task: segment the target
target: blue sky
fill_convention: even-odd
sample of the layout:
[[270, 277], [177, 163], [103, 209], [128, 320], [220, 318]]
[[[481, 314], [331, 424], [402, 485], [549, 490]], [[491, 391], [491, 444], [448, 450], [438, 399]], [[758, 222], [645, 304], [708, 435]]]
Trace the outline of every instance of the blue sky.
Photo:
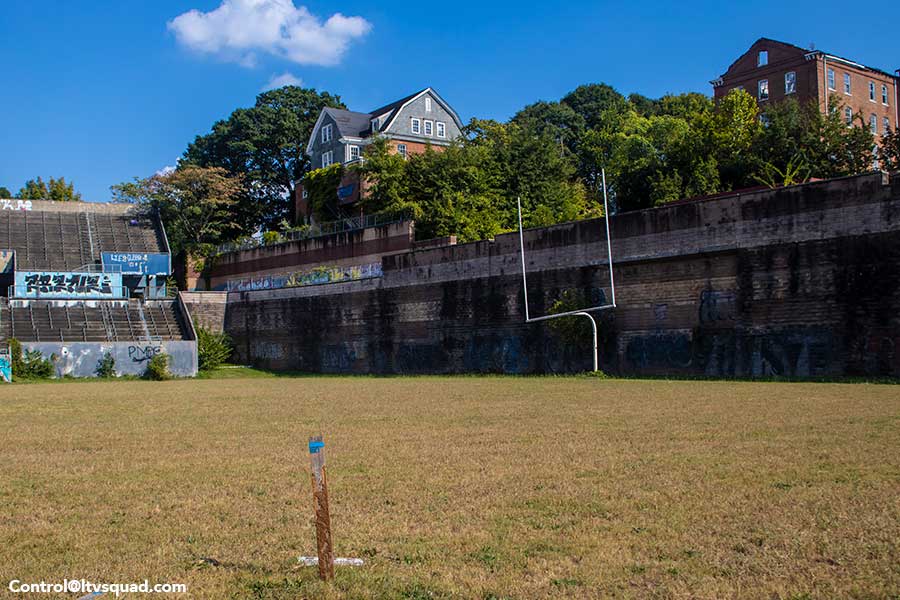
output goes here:
[[[693, 91], [711, 94], [709, 83], [757, 38], [765, 36], [805, 46], [814, 41], [815, 47], [890, 71], [900, 67], [900, 44], [880, 18], [854, 17], [857, 26], [841, 26], [834, 16], [846, 13], [846, 4], [826, 0], [818, 4], [759, 1], [754, 3], [570, 2], [422, 2], [231, 0], [223, 12], [221, 0], [127, 0], [86, 2], [5, 0], [0, 5], [0, 125], [0, 184], [15, 192], [30, 177], [66, 176], [89, 201], [108, 200], [110, 185], [172, 165], [192, 139], [239, 106], [251, 106], [256, 95], [276, 76], [301, 79], [305, 85], [338, 93], [351, 109], [368, 110], [430, 85], [455, 106], [463, 119], [477, 117], [505, 119], [535, 100], [555, 100], [581, 83], [608, 82], [624, 93], [638, 92], [650, 96]], [[266, 28], [280, 19], [291, 28], [290, 39], [272, 42]], [[255, 23], [240, 12], [258, 10], [267, 7], [266, 18]]]

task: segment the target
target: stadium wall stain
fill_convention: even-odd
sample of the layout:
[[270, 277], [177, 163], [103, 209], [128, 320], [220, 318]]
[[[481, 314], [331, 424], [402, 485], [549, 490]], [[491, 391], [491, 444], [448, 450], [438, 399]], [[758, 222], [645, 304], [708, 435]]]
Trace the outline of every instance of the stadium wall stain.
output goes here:
[[[601, 314], [601, 366], [620, 374], [701, 375], [720, 377], [767, 377], [900, 376], [900, 176], [873, 174], [708, 200], [681, 203], [611, 218], [618, 308]], [[517, 233], [482, 242], [410, 251], [382, 257], [382, 278], [307, 288], [229, 293], [221, 323], [237, 344], [237, 360], [271, 369], [334, 373], [556, 373], [586, 370], [590, 365], [589, 349], [567, 345], [544, 323], [525, 324]], [[542, 315], [566, 289], [580, 289], [601, 300], [609, 292], [603, 220], [591, 220], [525, 231], [531, 315]]]

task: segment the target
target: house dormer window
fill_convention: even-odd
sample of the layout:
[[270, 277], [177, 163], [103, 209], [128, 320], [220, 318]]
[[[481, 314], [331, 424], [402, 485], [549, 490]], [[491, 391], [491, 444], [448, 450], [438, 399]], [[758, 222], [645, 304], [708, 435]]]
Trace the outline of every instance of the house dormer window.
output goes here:
[[432, 100], [430, 97], [426, 97], [425, 100], [425, 111], [427, 112], [431, 112], [432, 110]]
[[348, 145], [348, 152], [347, 161], [353, 161], [360, 159], [360, 147], [357, 145]]
[[446, 126], [444, 122], [436, 122], [436, 133], [437, 137], [442, 138], [446, 138]]
[[321, 133], [321, 139], [322, 143], [326, 143], [331, 141], [333, 133], [331, 124], [326, 124], [328, 125], [323, 126]]
[[411, 132], [414, 134], [421, 134], [421, 123], [420, 119], [416, 118], [411, 118]]
[[758, 51], [758, 55], [757, 66], [760, 67], [768, 65], [768, 53], [766, 50]]

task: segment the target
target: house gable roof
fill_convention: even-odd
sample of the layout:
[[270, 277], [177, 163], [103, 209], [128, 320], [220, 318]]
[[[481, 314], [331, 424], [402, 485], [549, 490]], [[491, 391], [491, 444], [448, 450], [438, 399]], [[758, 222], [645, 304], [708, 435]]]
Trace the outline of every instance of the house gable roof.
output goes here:
[[378, 132], [384, 132], [388, 130], [403, 108], [428, 92], [447, 112], [461, 130], [464, 125], [455, 111], [439, 94], [429, 87], [367, 113], [356, 112], [328, 107], [322, 109], [311, 133], [306, 149], [306, 154], [311, 154], [313, 143], [319, 134], [319, 130], [326, 116], [330, 116], [337, 124], [339, 137], [348, 138], [365, 138], [372, 134], [371, 123], [372, 119], [386, 115], [388, 116], [380, 121]]

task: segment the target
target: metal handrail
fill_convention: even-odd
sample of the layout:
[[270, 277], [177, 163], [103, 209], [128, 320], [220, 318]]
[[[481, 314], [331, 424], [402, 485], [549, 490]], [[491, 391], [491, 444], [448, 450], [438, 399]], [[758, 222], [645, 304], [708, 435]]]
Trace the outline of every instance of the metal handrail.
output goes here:
[[256, 238], [249, 238], [245, 240], [223, 244], [217, 247], [217, 252], [221, 254], [225, 253], [258, 248], [275, 246], [296, 241], [331, 235], [338, 233], [394, 224], [402, 222], [408, 219], [408, 215], [404, 213], [381, 213], [356, 217], [352, 217], [336, 221], [328, 222], [313, 226], [305, 230], [292, 231], [285, 233], [276, 241], [264, 242], [264, 234]]

